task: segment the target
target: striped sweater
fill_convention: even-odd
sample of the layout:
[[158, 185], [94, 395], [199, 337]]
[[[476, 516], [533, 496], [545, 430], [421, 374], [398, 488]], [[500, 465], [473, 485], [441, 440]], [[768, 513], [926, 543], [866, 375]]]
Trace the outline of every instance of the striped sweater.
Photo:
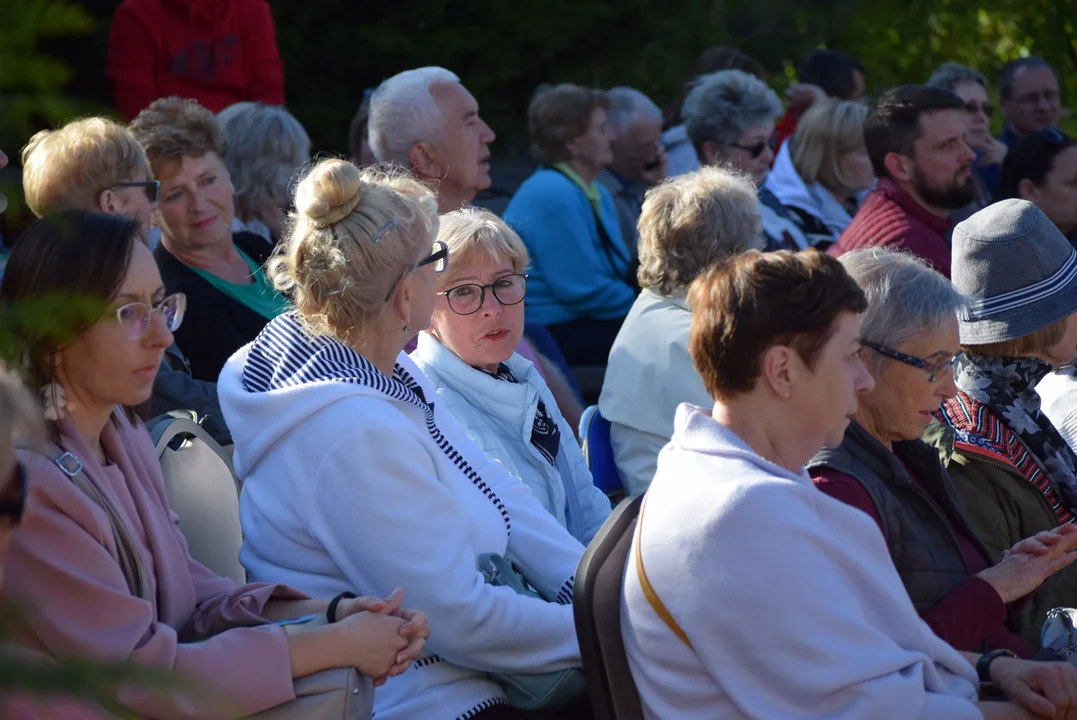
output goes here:
[[[230, 358], [218, 382], [223, 412], [234, 430], [236, 471], [244, 482], [240, 513], [246, 539], [240, 557], [252, 578], [289, 578], [293, 586], [327, 598], [345, 590], [382, 596], [401, 586], [407, 606], [427, 612], [432, 634], [425, 653], [407, 673], [392, 679], [374, 694], [378, 720], [464, 720], [505, 700], [500, 688], [486, 677], [486, 672], [547, 672], [581, 665], [571, 609], [572, 578], [583, 549], [546, 511], [521, 482], [487, 457], [438, 405], [433, 387], [403, 352], [389, 377], [360, 355], [336, 341], [308, 336], [291, 312], [269, 323], [257, 340]], [[543, 602], [484, 584], [475, 562], [480, 554], [493, 552], [517, 562], [540, 591], [559, 602]]]

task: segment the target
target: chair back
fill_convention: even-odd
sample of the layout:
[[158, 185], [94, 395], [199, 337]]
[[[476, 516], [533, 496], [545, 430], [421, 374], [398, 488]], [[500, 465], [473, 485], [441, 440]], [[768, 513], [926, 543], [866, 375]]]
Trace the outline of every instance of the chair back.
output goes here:
[[625, 490], [615, 463], [610, 436], [610, 424], [601, 414], [597, 405], [586, 407], [581, 417], [579, 433], [583, 452], [595, 485], [608, 495], [624, 494]]
[[624, 574], [643, 495], [623, 500], [605, 521], [583, 554], [575, 576], [573, 607], [583, 666], [594, 720], [644, 720], [638, 692], [631, 674], [621, 634], [621, 602]]
[[150, 421], [149, 428], [160, 460], [170, 507], [179, 516], [179, 527], [186, 539], [191, 557], [218, 575], [229, 578], [241, 585], [246, 583], [246, 573], [238, 558], [243, 539], [239, 516], [239, 484], [234, 473], [229, 455], [195, 422], [181, 413], [162, 415]]

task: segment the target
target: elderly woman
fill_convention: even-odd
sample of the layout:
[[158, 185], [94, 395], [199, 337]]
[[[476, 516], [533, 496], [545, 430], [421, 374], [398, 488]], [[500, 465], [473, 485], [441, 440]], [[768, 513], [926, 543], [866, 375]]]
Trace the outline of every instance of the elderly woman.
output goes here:
[[195, 379], [215, 381], [225, 361], [236, 349], [254, 338], [265, 325], [287, 307], [285, 299], [271, 286], [262, 269], [272, 249], [258, 234], [231, 231], [234, 217], [233, 186], [223, 159], [223, 149], [216, 117], [195, 101], [173, 97], [156, 100], [131, 123], [131, 131], [142, 145], [161, 188], [158, 217], [163, 235], [155, 253], [165, 285], [171, 293], [184, 293], [188, 301], [187, 321], [176, 334], [176, 341], [188, 359]]
[[[1002, 559], [1005, 550], [1024, 538], [1072, 521], [1077, 515], [1077, 457], [1042, 411], [1035, 387], [1056, 366], [1073, 361], [1077, 346], [1077, 253], [1037, 207], [1022, 200], [1004, 200], [980, 211], [954, 229], [954, 286], [970, 300], [958, 321], [962, 355], [956, 366], [956, 395], [942, 404], [941, 417], [947, 428], [929, 427], [925, 438], [935, 445], [958, 489], [972, 527], [995, 561]], [[1020, 613], [1020, 634], [1031, 645], [1037, 645], [1047, 610], [1072, 604], [1077, 594], [1077, 566], [1062, 571], [1032, 597]]]
[[769, 141], [774, 131], [775, 121], [782, 112], [782, 105], [776, 94], [760, 79], [739, 70], [725, 70], [700, 77], [684, 101], [683, 115], [689, 135], [703, 165], [721, 164], [747, 174], [760, 189], [759, 211], [763, 221], [762, 233], [767, 249], [805, 249], [809, 243], [793, 217], [763, 184], [774, 158]]
[[644, 286], [613, 345], [599, 400], [599, 410], [610, 423], [615, 462], [626, 489], [631, 495], [643, 493], [654, 476], [658, 453], [674, 433], [674, 415], [680, 403], [706, 404], [709, 396], [687, 353], [691, 313], [686, 298], [687, 287], [708, 265], [749, 248], [758, 247], [759, 221], [755, 188], [744, 176], [719, 167], [709, 167], [665, 182], [648, 192], [640, 219], [640, 284]]
[[225, 163], [235, 189], [233, 199], [235, 211], [231, 231], [255, 233], [273, 245], [280, 239], [290, 203], [290, 183], [299, 168], [309, 162], [311, 143], [302, 125], [283, 107], [253, 102], [240, 102], [225, 108], [217, 116], [225, 152]]
[[1077, 246], [1077, 147], [1072, 138], [1055, 128], [1047, 128], [1024, 136], [1009, 153], [1003, 165], [1002, 178], [998, 194], [998, 199], [1017, 198], [1029, 201], [1038, 206], [1073, 245]]
[[1031, 593], [1050, 575], [1077, 557], [1063, 554], [1077, 545], [1077, 529], [1068, 523], [1043, 537], [1055, 547], [1041, 555], [1030, 554], [1048, 549], [1035, 539], [1017, 547], [996, 565], [965, 517], [954, 483], [941, 465], [934, 449], [919, 439], [941, 404], [955, 395], [953, 367], [960, 355], [957, 316], [963, 300], [948, 280], [913, 255], [882, 249], [863, 249], [843, 255], [841, 262], [869, 299], [860, 321], [862, 359], [876, 381], [873, 389], [860, 396], [858, 409], [838, 448], [821, 450], [806, 466], [813, 481], [822, 491], [868, 514], [879, 525], [897, 570], [916, 609], [936, 634], [955, 648], [967, 651], [1006, 649], [1021, 657], [1032, 657], [1039, 643], [1031, 645], [1014, 633], [1016, 616], [1006, 606]]
[[601, 170], [612, 163], [612, 132], [605, 117], [609, 102], [604, 92], [569, 84], [540, 87], [531, 101], [528, 114], [532, 153], [541, 167], [520, 186], [504, 213], [505, 221], [517, 231], [528, 249], [533, 263], [527, 305], [530, 320], [547, 326], [570, 365], [604, 365], [614, 339], [636, 296], [633, 254], [622, 237], [614, 202], [605, 187], [596, 182]]
[[995, 109], [989, 100], [987, 80], [983, 74], [969, 67], [953, 62], [946, 62], [941, 65], [929, 79], [925, 85], [952, 90], [964, 102], [968, 125], [968, 132], [965, 138], [966, 142], [976, 153], [976, 160], [973, 166], [973, 177], [976, 189], [976, 197], [969, 206], [951, 212], [951, 218], [955, 223], [964, 220], [990, 203], [1000, 184], [1002, 162], [1007, 153], [1007, 145], [991, 136], [990, 122]]
[[[255, 342], [235, 353], [219, 379], [222, 405], [235, 433], [235, 467], [243, 483], [240, 511], [245, 540], [240, 558], [254, 580], [284, 579], [302, 590], [323, 594], [402, 587], [410, 602], [428, 614], [437, 630], [414, 672], [388, 681], [374, 696], [378, 720], [504, 718], [506, 694], [486, 673], [545, 673], [581, 666], [571, 605], [573, 576], [584, 549], [519, 480], [481, 450], [449, 415], [436, 390], [402, 348], [420, 329], [429, 327], [437, 303], [436, 274], [446, 269], [448, 250], [437, 241], [437, 201], [423, 184], [407, 176], [390, 176], [334, 158], [318, 163], [297, 187], [295, 228], [269, 270], [278, 286], [294, 295], [296, 309], [273, 320]], [[519, 565], [546, 601], [487, 584], [477, 566], [481, 554], [496, 553]], [[484, 338], [465, 331], [459, 341], [486, 350], [514, 347], [502, 338], [508, 328], [487, 326]], [[497, 355], [483, 355], [480, 362], [491, 365]]]
[[868, 108], [859, 102], [831, 100], [816, 104], [800, 118], [794, 136], [780, 148], [772, 171], [768, 173], [764, 185], [791, 215], [811, 245], [824, 249], [837, 240], [851, 221], [856, 209], [858, 195], [874, 186], [875, 177], [864, 142], [863, 128]]
[[524, 300], [527, 288], [528, 253], [520, 238], [501, 220], [486, 210], [468, 209], [441, 216], [438, 238], [448, 248], [449, 264], [437, 278], [437, 301], [428, 332], [420, 333], [417, 351], [411, 356], [435, 388], [444, 408], [482, 449], [530, 487], [536, 498], [576, 539], [586, 546], [610, 513], [610, 501], [595, 485], [572, 429], [565, 420], [538, 369], [515, 351], [524, 331]]
[[[329, 668], [353, 666], [379, 680], [405, 671], [422, 650], [426, 619], [405, 611], [402, 618], [362, 611], [376, 608], [370, 597], [344, 601], [335, 608], [336, 625], [285, 633], [277, 622], [329, 611], [329, 602], [314, 600], [283, 585], [258, 583], [241, 586], [217, 576], [192, 559], [167, 500], [160, 463], [150, 435], [128, 409], [148, 399], [161, 358], [184, 314], [184, 296], [166, 293], [151, 252], [139, 239], [137, 223], [116, 216], [69, 211], [48, 216], [31, 227], [16, 245], [0, 288], [0, 303], [35, 302], [64, 293], [98, 302], [102, 312], [63, 341], [27, 326], [17, 339], [27, 348], [26, 377], [42, 396], [51, 442], [46, 448], [17, 452], [28, 483], [19, 528], [8, 549], [2, 601], [26, 604], [17, 636], [28, 648], [56, 659], [87, 656], [107, 663], [130, 663], [183, 679], [169, 690], [130, 686], [117, 689], [116, 701], [133, 714], [150, 718], [225, 718], [247, 716], [294, 700], [293, 679]], [[134, 568], [120, 560], [134, 557]], [[119, 549], [128, 542], [129, 556]]]
[[[963, 718], [1028, 717], [1009, 703], [977, 703], [977, 655], [961, 655], [930, 631], [916, 614], [877, 527], [860, 512], [816, 491], [803, 465], [821, 446], [839, 446], [861, 395], [872, 388], [873, 382], [862, 364], [858, 315], [867, 305], [864, 294], [836, 260], [822, 253], [748, 253], [718, 263], [696, 280], [688, 293], [693, 312], [689, 352], [713, 400], [709, 407], [680, 406], [673, 439], [664, 452], [640, 513], [623, 590], [622, 633], [629, 663], [647, 719], [722, 718]], [[1071, 689], [1077, 670], [1065, 663], [1038, 663], [988, 656], [981, 673], [1030, 704], [1020, 675], [1051, 679], [1054, 704], [1035, 696], [1041, 713], [1051, 715], [1077, 697]]]

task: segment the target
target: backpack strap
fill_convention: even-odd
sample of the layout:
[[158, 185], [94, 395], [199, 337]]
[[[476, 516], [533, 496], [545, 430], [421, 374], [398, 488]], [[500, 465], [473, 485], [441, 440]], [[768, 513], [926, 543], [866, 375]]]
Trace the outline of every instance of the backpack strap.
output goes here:
[[647, 503], [647, 495], [645, 495], [636, 524], [635, 537], [635, 563], [642, 590], [651, 607], [667, 626], [689, 649], [694, 649], [687, 635], [673, 617], [659, 597], [653, 586], [650, 582], [644, 568], [641, 547], [642, 532], [641, 531], [645, 508]]
[[124, 574], [129, 590], [133, 596], [152, 602], [149, 592], [149, 586], [140, 556], [122, 519], [110, 500], [93, 482], [85, 472], [82, 461], [75, 454], [65, 451], [55, 444], [50, 444], [45, 451], [35, 451], [50, 459], [69, 479], [76, 486], [104, 511], [110, 521], [121, 568]]

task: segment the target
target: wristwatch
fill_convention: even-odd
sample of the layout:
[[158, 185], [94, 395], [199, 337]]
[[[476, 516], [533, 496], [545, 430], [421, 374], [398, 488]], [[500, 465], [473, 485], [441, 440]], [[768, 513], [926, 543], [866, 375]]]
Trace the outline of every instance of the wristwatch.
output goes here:
[[1014, 658], [1018, 656], [1012, 651], [1004, 649], [996, 649], [980, 656], [976, 663], [976, 670], [980, 683], [987, 684], [993, 683], [990, 674], [990, 666], [993, 661], [1001, 657]]

